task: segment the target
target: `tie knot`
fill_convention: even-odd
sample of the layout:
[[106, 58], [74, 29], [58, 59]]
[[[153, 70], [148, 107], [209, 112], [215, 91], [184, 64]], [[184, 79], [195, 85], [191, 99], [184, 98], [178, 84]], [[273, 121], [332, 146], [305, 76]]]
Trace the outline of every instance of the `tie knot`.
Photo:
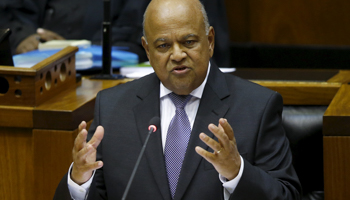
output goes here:
[[191, 95], [178, 95], [174, 93], [170, 93], [169, 96], [172, 101], [174, 104], [176, 108], [182, 108], [182, 110], [190, 99], [191, 97]]

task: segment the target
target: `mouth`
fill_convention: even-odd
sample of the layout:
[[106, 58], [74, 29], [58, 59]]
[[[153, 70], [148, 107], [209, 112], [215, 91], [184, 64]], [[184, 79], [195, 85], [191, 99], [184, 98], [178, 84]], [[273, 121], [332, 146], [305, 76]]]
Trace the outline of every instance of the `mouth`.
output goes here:
[[182, 74], [186, 73], [189, 69], [187, 66], [181, 65], [183, 66], [177, 66], [172, 69], [172, 72], [178, 74]]

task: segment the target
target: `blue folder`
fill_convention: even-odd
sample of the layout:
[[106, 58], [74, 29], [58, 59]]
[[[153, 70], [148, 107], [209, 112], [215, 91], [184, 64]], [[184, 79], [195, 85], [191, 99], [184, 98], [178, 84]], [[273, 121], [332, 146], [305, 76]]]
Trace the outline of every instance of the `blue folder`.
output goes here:
[[[76, 71], [95, 70], [102, 69], [102, 47], [98, 45], [92, 45], [87, 48], [80, 48], [76, 55]], [[13, 56], [14, 66], [17, 67], [26, 67], [28, 68], [33, 66], [46, 58], [47, 58], [61, 50], [62, 49], [57, 49], [53, 50], [36, 50], [21, 54], [15, 55]], [[120, 47], [114, 46], [111, 51], [112, 61], [111, 65], [114, 69], [118, 69], [123, 66], [134, 65], [138, 64], [138, 55], [131, 52], [125, 51], [125, 47]]]

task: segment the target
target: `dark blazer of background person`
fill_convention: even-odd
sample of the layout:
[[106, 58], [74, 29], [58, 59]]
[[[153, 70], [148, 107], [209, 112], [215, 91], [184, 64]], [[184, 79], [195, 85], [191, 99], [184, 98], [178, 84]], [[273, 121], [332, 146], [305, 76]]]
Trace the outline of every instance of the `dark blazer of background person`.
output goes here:
[[[10, 39], [13, 54], [21, 41], [31, 35], [36, 33], [36, 29], [40, 27], [57, 33], [66, 39], [86, 39], [90, 40], [95, 44], [101, 44], [101, 40], [103, 15], [103, 0], [28, 0], [24, 1], [18, 0], [4, 0], [0, 5], [0, 28], [11, 28], [12, 32]], [[131, 51], [139, 55], [139, 62], [146, 61], [147, 57], [141, 43], [143, 14], [150, 0], [111, 0], [112, 32], [112, 44], [115, 46], [126, 46]], [[214, 59], [217, 64], [222, 67], [229, 67], [229, 40], [228, 27], [224, 3], [224, 0], [202, 0], [207, 12], [210, 24], [216, 29], [216, 43]]]
[[[244, 170], [240, 181], [230, 198], [235, 200], [252, 199], [266, 200], [275, 199], [292, 200], [299, 199], [300, 185], [296, 174], [292, 166], [292, 158], [288, 142], [281, 123], [282, 99], [278, 93], [234, 76], [223, 73], [213, 64], [211, 69], [196, 116], [178, 184], [175, 199], [190, 200], [198, 199], [205, 200], [223, 199], [223, 188], [216, 171], [213, 166], [195, 152], [195, 145], [210, 150], [199, 138], [199, 133], [204, 132], [213, 138], [213, 134], [208, 129], [208, 123], [217, 123], [220, 117], [226, 118], [233, 128], [239, 151], [244, 160]], [[143, 78], [105, 90], [99, 93], [96, 99], [94, 120], [90, 128], [88, 138], [92, 136], [97, 126], [102, 125], [105, 130], [105, 135], [97, 150], [97, 160], [102, 160], [104, 164], [103, 168], [97, 170], [89, 193], [89, 199], [93, 200], [104, 199], [121, 199], [127, 183], [147, 134], [148, 121], [153, 117], [160, 115], [160, 101], [159, 97], [160, 81], [154, 73]], [[167, 200], [171, 199], [167, 178], [162, 146], [160, 128], [150, 138], [148, 145], [128, 195], [128, 199], [138, 199]], [[55, 199], [70, 199], [67, 183], [67, 175], [61, 181], [56, 191]]]
[[[87, 39], [96, 44], [100, 44], [102, 31], [103, 11], [103, 0], [34, 0], [20, 1], [4, 0], [10, 2], [3, 8], [9, 16], [7, 17], [10, 27], [13, 31], [12, 35], [10, 38], [13, 50], [14, 51], [21, 41], [30, 35], [36, 33], [36, 29], [40, 27], [54, 32], [60, 35], [66, 39]], [[142, 24], [143, 14], [150, 0], [111, 0], [112, 29], [113, 35], [112, 43], [116, 46], [125, 46], [129, 47], [130, 51], [137, 53], [143, 60], [147, 59], [141, 44], [140, 39], [142, 35]]]

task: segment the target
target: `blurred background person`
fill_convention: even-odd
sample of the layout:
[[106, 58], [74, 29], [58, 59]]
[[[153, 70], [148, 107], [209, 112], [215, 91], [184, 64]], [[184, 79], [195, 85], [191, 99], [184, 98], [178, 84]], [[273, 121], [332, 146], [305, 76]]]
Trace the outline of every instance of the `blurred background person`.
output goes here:
[[[102, 38], [103, 6], [103, 0], [3, 0], [0, 4], [0, 28], [10, 28], [12, 32], [10, 39], [12, 53], [17, 54], [26, 52], [37, 49], [40, 41], [42, 42], [57, 39], [85, 39], [89, 40], [94, 44], [100, 45]], [[112, 45], [126, 47], [127, 50], [137, 54], [139, 57], [139, 62], [143, 62], [148, 60], [141, 44], [143, 14], [150, 0], [111, 0], [111, 9]], [[216, 51], [214, 54], [214, 61], [221, 67], [229, 67], [229, 36], [225, 8], [223, 0], [216, 1], [206, 0], [201, 0], [207, 10], [210, 23], [215, 29], [217, 38]]]

